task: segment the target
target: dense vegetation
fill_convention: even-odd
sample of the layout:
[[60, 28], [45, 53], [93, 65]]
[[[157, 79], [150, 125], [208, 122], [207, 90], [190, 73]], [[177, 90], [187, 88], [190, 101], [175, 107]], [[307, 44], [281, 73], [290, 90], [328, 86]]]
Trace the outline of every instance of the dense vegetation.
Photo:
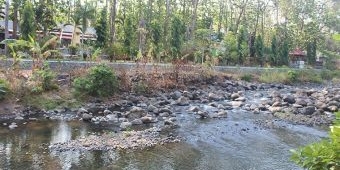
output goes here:
[[118, 82], [115, 74], [109, 66], [103, 65], [97, 65], [99, 66], [92, 67], [89, 72], [89, 74], [84, 77], [76, 78], [73, 83], [73, 85], [78, 95], [89, 95], [103, 97], [111, 96], [113, 93], [117, 91], [118, 86]]
[[340, 170], [340, 111], [336, 115], [336, 119], [333, 124], [330, 128], [329, 138], [321, 141], [317, 143], [311, 144], [297, 150], [293, 150], [292, 160], [302, 167], [311, 170]]
[[[13, 0], [10, 6], [10, 17], [13, 21], [13, 26], [21, 25], [21, 38], [27, 40], [31, 37], [36, 38], [36, 29], [47, 35], [49, 30], [57, 27], [58, 23], [69, 24], [79, 26], [84, 31], [90, 26], [95, 28], [98, 36], [96, 42], [82, 42], [94, 48], [101, 48], [103, 53], [108, 53], [110, 60], [127, 59], [154, 61], [170, 61], [176, 58], [186, 59], [194, 62], [205, 63], [212, 65], [221, 64], [236, 65], [272, 65], [277, 66], [288, 65], [288, 53], [297, 47], [307, 51], [308, 64], [314, 65], [317, 54], [335, 58], [339, 56], [340, 42], [339, 38], [340, 26], [339, 10], [340, 5], [338, 1], [332, 0], [319, 1], [309, 0], [305, 1], [295, 0], [184, 0], [179, 1], [171, 0], [142, 0], [138, 1], [132, 0], [108, 0], [104, 1], [90, 0], [85, 1], [51, 0], [41, 0], [37, 1], [25, 0]], [[80, 48], [88, 48], [83, 43]], [[74, 50], [76, 44], [70, 44]], [[333, 62], [328, 62], [330, 69]], [[15, 32], [13, 38], [17, 37]]]

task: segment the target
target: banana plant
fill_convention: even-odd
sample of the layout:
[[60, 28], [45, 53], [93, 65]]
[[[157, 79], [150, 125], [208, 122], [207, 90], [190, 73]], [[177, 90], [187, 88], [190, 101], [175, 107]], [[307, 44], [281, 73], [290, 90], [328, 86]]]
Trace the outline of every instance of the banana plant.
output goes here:
[[50, 57], [52, 53], [58, 53], [58, 51], [50, 48], [50, 46], [58, 42], [58, 37], [54, 36], [42, 44], [41, 44], [36, 40], [30, 36], [29, 35], [29, 40], [4, 40], [3, 43], [7, 44], [10, 48], [12, 52], [12, 56], [14, 57], [14, 61], [13, 64], [17, 64], [22, 55], [23, 51], [18, 51], [13, 47], [18, 47], [18, 49], [28, 49], [32, 59], [33, 64], [32, 69], [35, 70], [40, 70], [43, 66], [44, 61], [49, 57]]

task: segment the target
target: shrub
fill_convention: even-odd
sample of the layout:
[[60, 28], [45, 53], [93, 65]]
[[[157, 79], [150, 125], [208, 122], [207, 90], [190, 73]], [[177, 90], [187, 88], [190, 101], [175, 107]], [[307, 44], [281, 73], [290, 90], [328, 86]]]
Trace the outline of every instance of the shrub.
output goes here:
[[73, 83], [73, 84], [76, 94], [80, 95], [83, 94], [93, 96], [105, 97], [111, 95], [115, 92], [118, 87], [118, 82], [115, 74], [110, 67], [107, 66], [102, 64], [102, 65], [95, 66], [90, 69], [89, 74], [84, 77], [76, 78]]
[[311, 144], [297, 150], [291, 150], [292, 154], [293, 152], [291, 159], [300, 166], [307, 169], [312, 170], [336, 170], [340, 169], [340, 111], [336, 115], [336, 119], [333, 126], [330, 126], [330, 131], [329, 138], [316, 143]]
[[253, 79], [253, 75], [251, 74], [245, 74], [241, 76], [240, 79], [244, 81], [251, 82]]
[[78, 46], [74, 45], [70, 45], [69, 48], [71, 56], [72, 55], [76, 55], [79, 49]]
[[4, 99], [7, 94], [9, 90], [8, 85], [6, 81], [2, 79], [0, 79], [0, 100]]
[[288, 74], [288, 77], [291, 82], [293, 82], [297, 81], [298, 75], [298, 73], [297, 72], [293, 70], [289, 70], [287, 74]]
[[287, 72], [277, 71], [272, 70], [270, 71], [268, 70], [264, 72], [260, 75], [259, 79], [261, 82], [268, 83], [286, 83], [290, 82]]
[[33, 83], [33, 86], [31, 90], [32, 93], [40, 93], [44, 91], [55, 90], [53, 89], [58, 89], [58, 86], [55, 80], [56, 80], [56, 76], [54, 72], [50, 69], [48, 65], [45, 64], [43, 68], [34, 72], [33, 71], [33, 75], [31, 79], [31, 83]]

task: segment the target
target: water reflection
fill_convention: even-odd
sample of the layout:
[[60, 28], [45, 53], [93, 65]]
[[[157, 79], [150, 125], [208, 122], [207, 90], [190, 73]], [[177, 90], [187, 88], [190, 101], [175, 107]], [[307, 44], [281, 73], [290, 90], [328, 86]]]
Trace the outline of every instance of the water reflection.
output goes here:
[[65, 142], [71, 140], [72, 134], [71, 128], [65, 121], [61, 121], [58, 125], [58, 127], [53, 129], [52, 134], [51, 142], [49, 143], [56, 143]]
[[[141, 151], [127, 152], [105, 151], [98, 151], [88, 152], [75, 150], [64, 152], [53, 152], [49, 151], [48, 146], [52, 143], [65, 142], [72, 139], [83, 137], [91, 133], [100, 133], [104, 130], [112, 130], [111, 127], [104, 127], [83, 122], [77, 121], [45, 121], [29, 122], [26, 124], [19, 123], [19, 128], [10, 131], [7, 127], [0, 127], [0, 169], [42, 169], [51, 170], [58, 169], [67, 170], [72, 169], [76, 170], [91, 169], [163, 169], [184, 169], [253, 169], [296, 169], [297, 167], [289, 161], [289, 149], [313, 141], [320, 139], [326, 133], [310, 128], [296, 126], [288, 127], [284, 129], [267, 130], [251, 129], [256, 125], [251, 122], [246, 114], [236, 113], [231, 112], [227, 121], [223, 120], [205, 121], [189, 120], [185, 117], [179, 120], [183, 125], [178, 131], [182, 136], [186, 136], [185, 142], [156, 147]], [[247, 131], [243, 131], [244, 128], [251, 128]]]

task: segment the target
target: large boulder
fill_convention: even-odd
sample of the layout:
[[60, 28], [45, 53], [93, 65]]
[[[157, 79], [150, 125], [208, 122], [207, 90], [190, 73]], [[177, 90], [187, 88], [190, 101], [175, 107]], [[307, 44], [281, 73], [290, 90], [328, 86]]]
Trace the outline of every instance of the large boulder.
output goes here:
[[125, 114], [126, 117], [130, 119], [137, 119], [142, 117], [146, 115], [147, 113], [145, 110], [140, 107], [136, 107], [134, 106], [130, 111]]
[[306, 105], [308, 104], [306, 100], [302, 98], [298, 98], [295, 103], [296, 104], [306, 107], [304, 106], [308, 106]]
[[84, 113], [82, 115], [82, 120], [85, 121], [92, 121], [90, 120], [94, 117], [93, 116], [92, 114]]
[[283, 98], [284, 102], [286, 102], [290, 104], [294, 104], [296, 102], [295, 97], [291, 95], [288, 95]]
[[182, 97], [182, 93], [180, 91], [176, 91], [174, 92], [170, 95], [172, 99], [177, 100], [181, 97]]
[[234, 100], [240, 97], [239, 93], [234, 93], [231, 95], [231, 99]]
[[189, 105], [189, 99], [187, 97], [183, 97], [183, 96], [179, 98], [176, 102], [177, 105], [181, 106], [185, 106]]
[[314, 106], [307, 106], [309, 107], [302, 108], [300, 112], [302, 113], [300, 114], [307, 115], [312, 115], [316, 110]]

